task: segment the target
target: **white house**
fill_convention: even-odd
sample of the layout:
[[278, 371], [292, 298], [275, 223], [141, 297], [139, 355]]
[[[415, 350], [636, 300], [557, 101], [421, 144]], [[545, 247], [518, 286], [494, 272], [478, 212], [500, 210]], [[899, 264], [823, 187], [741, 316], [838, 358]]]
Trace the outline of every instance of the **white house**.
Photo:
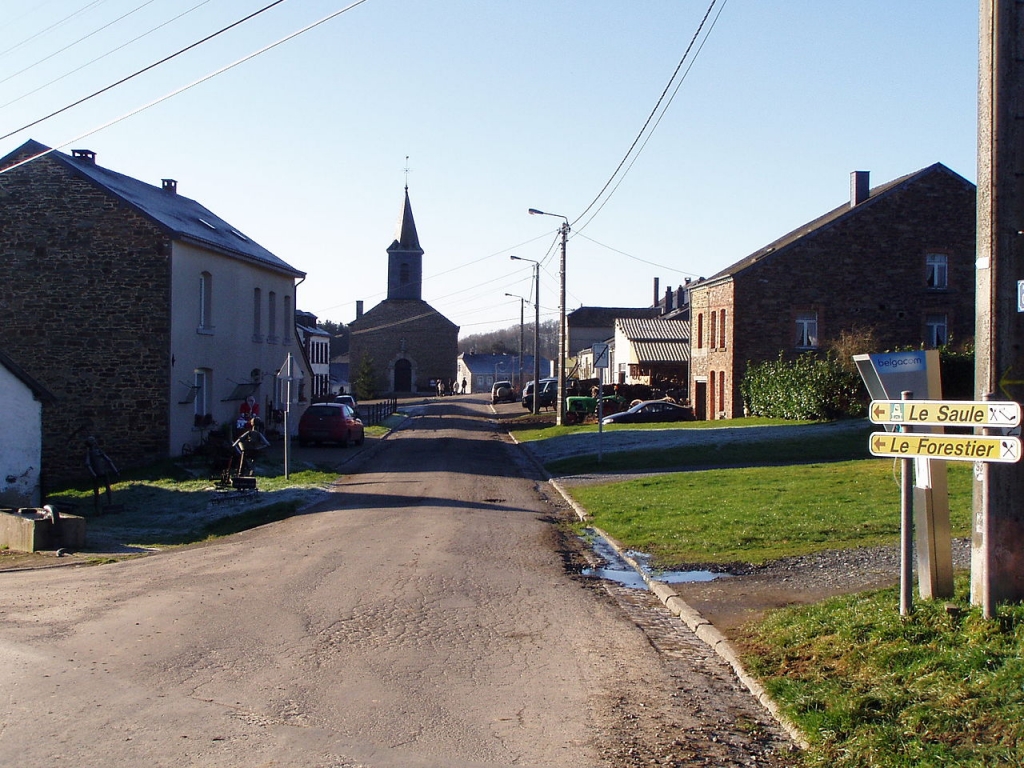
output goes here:
[[0, 399], [4, 413], [2, 432], [0, 436], [0, 508], [38, 507], [41, 503], [40, 490], [42, 439], [42, 409], [45, 402], [52, 402], [52, 396], [7, 355], [0, 350]]

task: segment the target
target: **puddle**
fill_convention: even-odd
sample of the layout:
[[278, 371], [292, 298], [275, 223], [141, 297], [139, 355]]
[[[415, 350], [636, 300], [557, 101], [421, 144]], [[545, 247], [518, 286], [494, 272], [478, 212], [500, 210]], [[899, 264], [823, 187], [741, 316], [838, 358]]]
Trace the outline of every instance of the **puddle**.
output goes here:
[[[648, 589], [646, 580], [604, 539], [588, 528], [584, 540], [604, 564], [595, 568], [586, 568], [581, 572], [584, 576], [600, 578], [613, 581], [630, 588]], [[648, 555], [629, 550], [628, 556], [638, 563], [645, 574], [650, 578], [666, 583], [683, 583], [706, 582], [722, 578], [728, 578], [729, 574], [706, 571], [664, 571], [651, 569], [648, 564], [650, 559]]]

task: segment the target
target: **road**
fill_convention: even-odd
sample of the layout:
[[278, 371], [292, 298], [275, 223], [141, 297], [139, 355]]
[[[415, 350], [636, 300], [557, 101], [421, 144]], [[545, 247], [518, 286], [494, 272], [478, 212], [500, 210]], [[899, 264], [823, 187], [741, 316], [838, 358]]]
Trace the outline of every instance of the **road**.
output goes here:
[[335, 486], [328, 500], [302, 515], [212, 543], [102, 566], [0, 574], [0, 766], [281, 766], [367, 768], [488, 766], [785, 765], [786, 739], [721, 662], [644, 592], [615, 590], [577, 576], [568, 565], [575, 542], [557, 522], [561, 509], [536, 471], [495, 426], [485, 401], [466, 397], [430, 402]]

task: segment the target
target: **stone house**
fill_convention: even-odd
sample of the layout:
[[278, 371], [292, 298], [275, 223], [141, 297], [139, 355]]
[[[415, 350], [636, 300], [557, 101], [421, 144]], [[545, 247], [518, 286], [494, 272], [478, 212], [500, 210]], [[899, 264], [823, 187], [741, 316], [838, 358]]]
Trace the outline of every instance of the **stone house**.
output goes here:
[[289, 353], [298, 359], [294, 317], [296, 280], [305, 276], [197, 202], [178, 193], [176, 180], [164, 179], [158, 187], [99, 166], [94, 152], [75, 149], [70, 156], [30, 141], [0, 160], [0, 323], [7, 352], [56, 397], [54, 405], [43, 410], [42, 466], [49, 482], [85, 477], [83, 441], [92, 434], [121, 469], [180, 454], [185, 444], [196, 444], [216, 424], [233, 424], [246, 397], [253, 396], [268, 420], [281, 407], [275, 376]]
[[0, 349], [0, 400], [4, 405], [3, 431], [0, 441], [0, 508], [38, 507], [41, 503], [42, 423], [44, 405], [53, 402], [53, 396], [4, 352]]
[[748, 363], [826, 352], [842, 333], [872, 334], [881, 350], [904, 346], [929, 348], [972, 341], [974, 333], [975, 279], [975, 186], [939, 162], [871, 190], [867, 171], [851, 174], [851, 200], [775, 241], [715, 275], [688, 285], [692, 326], [690, 392], [697, 418], [732, 418], [744, 414], [739, 388]]
[[[493, 385], [496, 381], [510, 380], [516, 388], [521, 389], [520, 380], [523, 385], [533, 380], [534, 366], [534, 356], [528, 354], [524, 355], [520, 366], [519, 355], [501, 354], [461, 353], [457, 360], [457, 381], [460, 387], [463, 380], [467, 381], [466, 394], [490, 393]], [[538, 360], [541, 379], [550, 375], [551, 362], [544, 358]]]
[[394, 241], [388, 248], [387, 298], [364, 314], [361, 302], [357, 302], [356, 319], [350, 324], [349, 377], [355, 385], [364, 361], [368, 361], [376, 379], [376, 387], [380, 392], [407, 393], [437, 389], [430, 383], [439, 380], [450, 382], [456, 378], [459, 328], [422, 299], [422, 261], [424, 252], [419, 243], [408, 191], [406, 186], [404, 205]]

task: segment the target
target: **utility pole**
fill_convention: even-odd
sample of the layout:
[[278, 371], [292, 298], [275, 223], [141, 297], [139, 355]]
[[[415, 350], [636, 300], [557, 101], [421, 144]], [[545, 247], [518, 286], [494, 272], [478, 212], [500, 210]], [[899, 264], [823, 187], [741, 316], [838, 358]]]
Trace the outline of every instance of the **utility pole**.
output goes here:
[[[980, 0], [980, 30], [977, 215], [976, 307], [976, 399], [1024, 400], [1024, 182], [1024, 60], [1018, 52], [1024, 43], [1024, 6], [1015, 0]], [[991, 619], [998, 601], [1024, 601], [1024, 464], [995, 465], [983, 463], [975, 465], [972, 547], [971, 600]]]

